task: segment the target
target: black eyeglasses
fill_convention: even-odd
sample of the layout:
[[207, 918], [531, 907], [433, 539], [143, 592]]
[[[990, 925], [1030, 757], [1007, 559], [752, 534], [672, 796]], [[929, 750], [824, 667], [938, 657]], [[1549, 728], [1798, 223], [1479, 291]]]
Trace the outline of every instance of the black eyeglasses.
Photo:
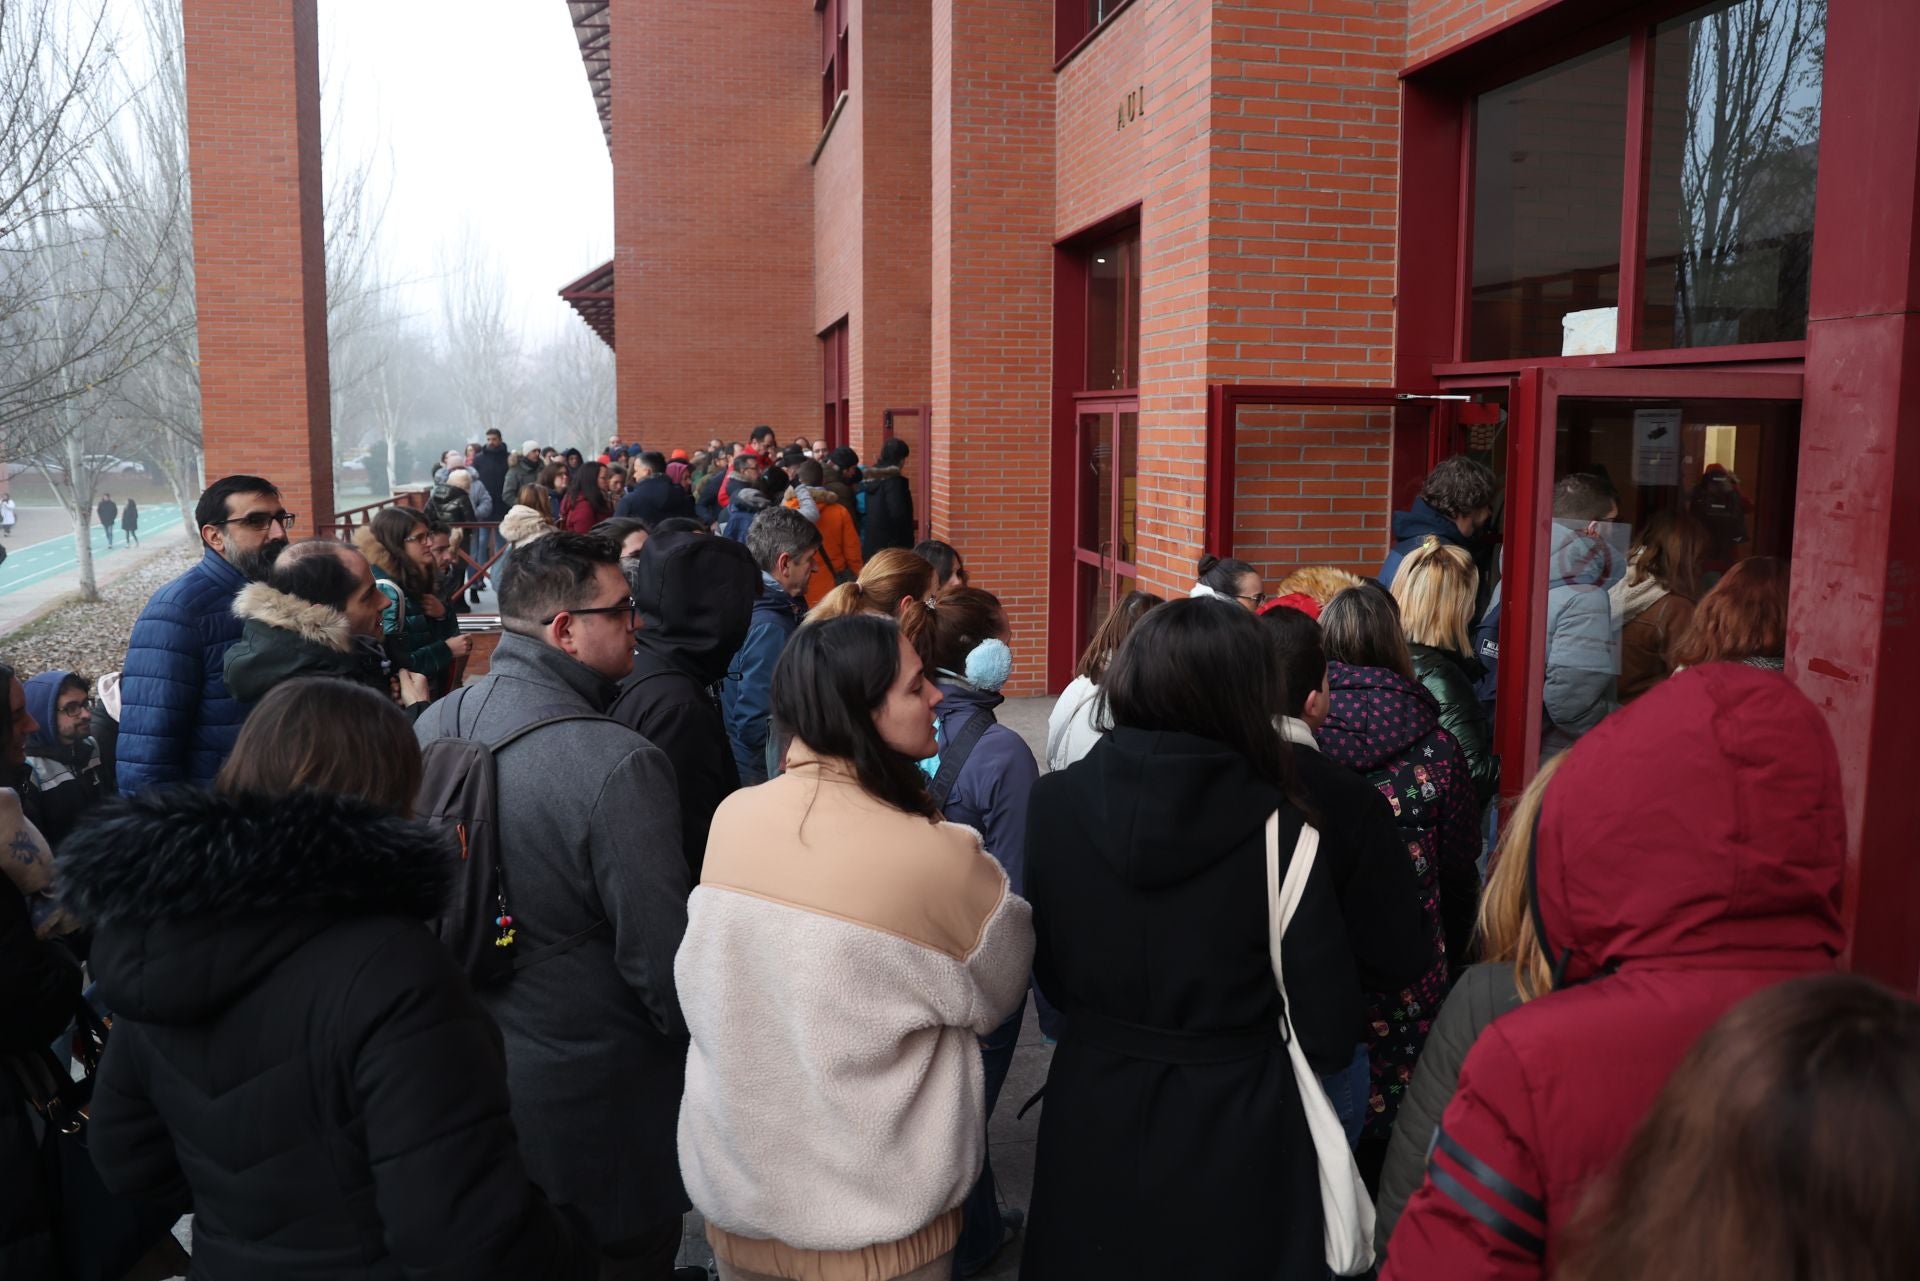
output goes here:
[[56, 712], [63, 716], [74, 716], [88, 710], [89, 704], [85, 699], [61, 704], [56, 707]]
[[240, 524], [255, 532], [263, 532], [276, 523], [280, 524], [285, 531], [291, 531], [298, 519], [297, 515], [282, 510], [273, 513], [253, 512], [241, 517], [233, 517], [209, 523], [214, 526], [223, 526], [233, 524]]
[[1235, 594], [1234, 599], [1252, 602], [1256, 609], [1261, 605], [1265, 603], [1269, 598], [1267, 593], [1262, 592], [1251, 596]]
[[[606, 606], [569, 609], [560, 612], [575, 616], [603, 614], [609, 615], [628, 614], [630, 624], [637, 624], [637, 603], [630, 595], [622, 602]], [[540, 626], [550, 626], [560, 614], [557, 613], [541, 620]]]

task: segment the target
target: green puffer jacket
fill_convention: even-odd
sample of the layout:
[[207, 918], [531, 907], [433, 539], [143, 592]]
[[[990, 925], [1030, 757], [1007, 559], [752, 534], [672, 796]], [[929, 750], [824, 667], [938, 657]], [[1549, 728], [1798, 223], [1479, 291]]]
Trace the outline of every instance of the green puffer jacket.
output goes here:
[[1410, 643], [1409, 648], [1417, 680], [1439, 702], [1441, 727], [1458, 742], [1472, 778], [1478, 800], [1483, 806], [1497, 792], [1500, 772], [1500, 758], [1493, 752], [1490, 728], [1475, 690], [1475, 683], [1485, 672], [1475, 658], [1432, 646]]
[[355, 533], [354, 544], [368, 558], [378, 587], [389, 603], [382, 616], [382, 629], [387, 636], [399, 638], [407, 668], [431, 679], [440, 675], [452, 664], [452, 654], [445, 642], [447, 636], [457, 633], [458, 620], [449, 613], [445, 619], [436, 620], [428, 615], [423, 597], [406, 590], [404, 577], [388, 552], [372, 535], [370, 527], [363, 527]]

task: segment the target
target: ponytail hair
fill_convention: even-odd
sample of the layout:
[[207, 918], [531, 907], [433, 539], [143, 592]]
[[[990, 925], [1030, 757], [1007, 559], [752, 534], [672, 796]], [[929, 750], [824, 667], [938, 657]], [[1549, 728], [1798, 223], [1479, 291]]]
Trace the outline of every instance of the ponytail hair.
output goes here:
[[867, 613], [896, 617], [903, 600], [923, 601], [934, 590], [935, 568], [923, 558], [903, 549], [891, 548], [880, 551], [867, 560], [856, 581], [838, 585], [806, 613], [806, 623], [816, 624], [851, 615]]
[[967, 655], [985, 640], [1005, 637], [1009, 631], [1004, 609], [996, 597], [982, 589], [950, 586], [927, 597], [918, 607], [909, 607], [901, 619], [902, 632], [931, 668], [951, 673], [964, 672]]

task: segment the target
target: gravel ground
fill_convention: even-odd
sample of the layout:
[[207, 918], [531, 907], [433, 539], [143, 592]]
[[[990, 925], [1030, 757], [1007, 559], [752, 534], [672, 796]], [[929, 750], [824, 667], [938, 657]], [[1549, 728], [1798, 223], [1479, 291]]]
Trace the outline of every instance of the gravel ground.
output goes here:
[[132, 626], [153, 592], [192, 566], [199, 558], [198, 550], [180, 545], [152, 558], [148, 563], [102, 587], [98, 603], [73, 603], [0, 638], [0, 659], [14, 666], [21, 678], [46, 670], [64, 668], [95, 677], [121, 668]]

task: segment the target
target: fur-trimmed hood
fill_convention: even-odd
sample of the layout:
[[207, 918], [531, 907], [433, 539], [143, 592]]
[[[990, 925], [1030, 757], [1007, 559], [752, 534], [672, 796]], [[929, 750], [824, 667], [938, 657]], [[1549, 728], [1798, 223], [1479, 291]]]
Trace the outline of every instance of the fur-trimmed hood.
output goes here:
[[141, 1021], [171, 1023], [202, 1020], [225, 1006], [311, 937], [346, 917], [395, 916], [424, 921], [440, 913], [457, 855], [443, 834], [428, 824], [380, 813], [352, 798], [316, 793], [270, 798], [175, 788], [112, 801], [95, 810], [57, 854], [64, 905], [97, 931], [92, 963], [110, 1007]]
[[500, 536], [512, 547], [519, 547], [555, 531], [555, 526], [531, 506], [514, 505], [499, 524]]
[[901, 468], [893, 466], [880, 466], [876, 465], [863, 468], [861, 479], [863, 483], [875, 483], [899, 477], [901, 473]]
[[353, 546], [365, 556], [372, 567], [392, 581], [405, 582], [405, 576], [385, 547], [375, 536], [370, 525], [363, 525], [356, 529], [353, 536]]
[[332, 607], [304, 600], [262, 582], [255, 582], [242, 589], [234, 599], [232, 611], [239, 618], [292, 633], [304, 641], [340, 653], [348, 653], [353, 645], [349, 622], [343, 612]]

